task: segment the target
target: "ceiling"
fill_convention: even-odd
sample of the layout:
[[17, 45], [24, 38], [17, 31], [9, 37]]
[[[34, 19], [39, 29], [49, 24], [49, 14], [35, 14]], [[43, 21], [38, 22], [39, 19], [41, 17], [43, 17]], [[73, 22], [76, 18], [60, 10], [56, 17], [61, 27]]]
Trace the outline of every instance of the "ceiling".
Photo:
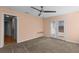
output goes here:
[[[47, 10], [56, 11], [56, 13], [42, 13], [41, 17], [45, 17], [56, 16], [65, 14], [73, 12], [79, 11], [79, 7], [77, 6], [44, 6], [44, 10]], [[11, 8], [16, 10], [17, 11], [31, 14], [35, 16], [38, 16], [39, 12], [38, 11], [31, 8], [29, 7], [31, 6], [8, 6], [8, 8]], [[39, 9], [41, 9], [40, 6], [32, 6]]]

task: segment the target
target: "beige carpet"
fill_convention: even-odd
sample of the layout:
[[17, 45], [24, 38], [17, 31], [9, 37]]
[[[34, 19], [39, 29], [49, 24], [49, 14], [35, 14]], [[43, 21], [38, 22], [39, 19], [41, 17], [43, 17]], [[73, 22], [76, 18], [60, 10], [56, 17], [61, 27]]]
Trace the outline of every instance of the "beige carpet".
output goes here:
[[49, 38], [43, 37], [35, 39], [25, 42], [21, 42], [23, 43], [9, 45], [4, 47], [0, 49], [0, 52], [4, 53], [2, 52], [7, 53], [78, 53], [79, 51], [79, 44], [72, 43], [68, 42], [62, 40]]

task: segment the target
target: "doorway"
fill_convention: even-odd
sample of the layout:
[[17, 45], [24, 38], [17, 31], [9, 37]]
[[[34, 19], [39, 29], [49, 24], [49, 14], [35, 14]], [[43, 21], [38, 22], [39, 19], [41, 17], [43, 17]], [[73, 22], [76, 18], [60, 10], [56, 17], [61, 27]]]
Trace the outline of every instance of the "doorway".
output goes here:
[[53, 21], [51, 24], [51, 34], [52, 34], [54, 38], [61, 38], [59, 37], [63, 38], [64, 36], [64, 21], [62, 20], [58, 20], [60, 21]]
[[17, 16], [10, 15], [4, 14], [4, 45], [13, 44], [13, 43], [17, 43]]

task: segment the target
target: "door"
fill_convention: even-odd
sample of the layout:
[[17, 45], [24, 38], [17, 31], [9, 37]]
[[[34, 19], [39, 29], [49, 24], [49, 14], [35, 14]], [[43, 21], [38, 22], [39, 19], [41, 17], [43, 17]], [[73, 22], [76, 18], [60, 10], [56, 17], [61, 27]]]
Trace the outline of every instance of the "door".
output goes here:
[[58, 29], [58, 22], [57, 21], [53, 21], [51, 24], [51, 33], [55, 39], [56, 37], [57, 39]]

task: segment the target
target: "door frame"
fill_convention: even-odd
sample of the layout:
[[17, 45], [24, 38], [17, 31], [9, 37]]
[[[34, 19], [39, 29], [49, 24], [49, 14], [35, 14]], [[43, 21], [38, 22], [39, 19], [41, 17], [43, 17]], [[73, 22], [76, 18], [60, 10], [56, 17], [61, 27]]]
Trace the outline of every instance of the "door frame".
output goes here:
[[19, 17], [17, 15], [6, 13], [1, 13], [1, 20], [2, 24], [1, 22], [2, 26], [1, 24], [2, 27], [1, 32], [2, 30], [1, 35], [2, 35], [1, 38], [0, 48], [2, 48], [4, 45], [4, 14], [6, 14], [16, 16], [17, 20], [17, 39], [16, 40], [18, 44], [19, 42]]
[[[9, 16], [15, 17], [16, 25], [15, 29], [16, 28], [15, 30], [16, 34], [15, 38], [16, 36], [16, 44], [17, 42], [17, 16], [6, 14], [4, 14], [4, 42], [5, 42], [5, 26], [6, 28], [5, 23], [5, 17], [7, 16], [11, 17]], [[11, 26], [10, 30], [11, 28], [11, 34], [9, 35], [12, 35], [12, 23], [13, 19], [11, 19], [10, 28]], [[9, 20], [10, 22], [10, 19]], [[14, 35], [14, 34], [13, 33], [13, 35]], [[4, 44], [5, 44], [5, 43], [4, 43]]]

